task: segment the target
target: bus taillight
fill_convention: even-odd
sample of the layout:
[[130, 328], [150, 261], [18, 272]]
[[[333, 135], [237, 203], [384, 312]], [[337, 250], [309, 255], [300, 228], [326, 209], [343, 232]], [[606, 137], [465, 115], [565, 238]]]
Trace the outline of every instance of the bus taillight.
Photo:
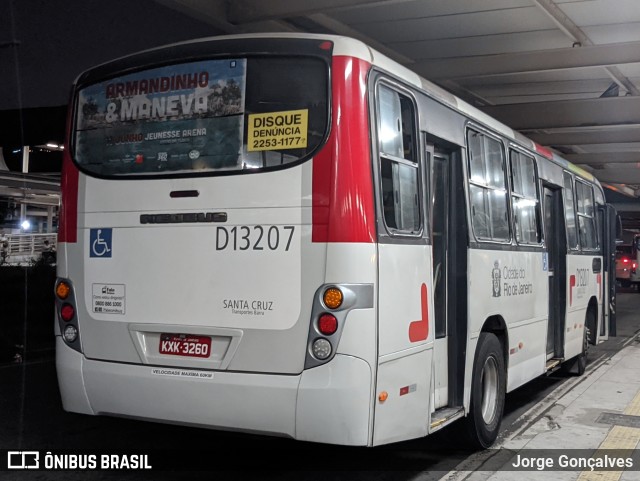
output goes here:
[[315, 340], [312, 346], [312, 350], [313, 354], [317, 359], [321, 360], [325, 360], [330, 356], [332, 352], [332, 348], [331, 344], [328, 340], [323, 338], [320, 338]]
[[335, 309], [339, 308], [342, 304], [344, 297], [342, 292], [339, 288], [335, 287], [331, 287], [326, 289], [323, 295], [323, 301], [326, 307], [330, 309]]
[[318, 321], [318, 330], [324, 335], [328, 336], [334, 334], [337, 330], [338, 326], [338, 322], [335, 316], [328, 314], [323, 314]]
[[77, 329], [74, 325], [70, 324], [65, 327], [65, 328], [63, 332], [63, 336], [66, 342], [70, 344], [76, 341], [78, 336], [78, 331]]
[[61, 308], [60, 313], [60, 317], [61, 317], [63, 321], [67, 322], [71, 321], [74, 317], [75, 315], [75, 311], [74, 307], [70, 304], [69, 303], [65, 303]]
[[80, 344], [76, 297], [74, 291], [72, 282], [68, 279], [59, 278], [56, 282], [54, 291], [56, 299], [56, 316], [60, 334], [66, 345], [79, 352], [82, 352]]
[[60, 299], [63, 300], [67, 299], [70, 293], [71, 289], [70, 285], [66, 282], [64, 281], [60, 281], [57, 285], [55, 291], [56, 296]]
[[338, 354], [341, 337], [347, 323], [347, 318], [350, 312], [355, 309], [372, 309], [374, 304], [374, 292], [372, 284], [344, 284], [329, 284], [320, 286], [314, 294], [309, 324], [309, 331], [307, 339], [305, 369], [313, 368], [329, 362]]

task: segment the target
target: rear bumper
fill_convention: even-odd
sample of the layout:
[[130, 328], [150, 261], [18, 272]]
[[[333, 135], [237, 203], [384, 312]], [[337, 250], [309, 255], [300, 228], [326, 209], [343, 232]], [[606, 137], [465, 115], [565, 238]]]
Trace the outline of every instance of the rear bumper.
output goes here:
[[198, 371], [213, 375], [205, 378], [174, 375], [168, 373], [177, 369], [91, 360], [66, 346], [61, 338], [56, 337], [56, 365], [64, 410], [93, 415], [113, 415], [227, 430], [235, 430], [283, 436], [310, 441], [350, 445], [370, 445], [371, 371], [368, 363], [359, 358], [338, 355], [329, 364], [305, 371], [299, 375], [284, 375], [241, 373], [218, 371]]
[[616, 268], [616, 281], [625, 281], [635, 283], [640, 282], [640, 273], [638, 270], [634, 273], [628, 268], [624, 269], [620, 268]]

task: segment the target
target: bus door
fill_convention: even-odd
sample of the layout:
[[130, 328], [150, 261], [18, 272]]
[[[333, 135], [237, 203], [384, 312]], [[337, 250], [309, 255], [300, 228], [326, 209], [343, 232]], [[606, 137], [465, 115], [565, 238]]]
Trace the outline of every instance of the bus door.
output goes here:
[[610, 336], [616, 336], [616, 264], [615, 260], [618, 219], [616, 211], [612, 205], [607, 204], [599, 208], [599, 215], [600, 225], [602, 230], [601, 234], [603, 255], [603, 271], [601, 287], [603, 319], [599, 333], [599, 339], [606, 339]]
[[375, 407], [374, 419], [373, 444], [377, 445], [426, 435], [431, 379], [433, 327], [432, 307], [431, 252], [425, 222], [424, 156], [419, 148], [416, 105], [406, 93], [381, 82], [376, 86], [374, 100], [377, 110], [379, 157], [376, 168], [378, 196], [378, 364], [376, 377], [376, 390], [379, 394]]
[[544, 210], [545, 240], [547, 251], [547, 266], [549, 295], [547, 345], [547, 360], [555, 358], [562, 358], [564, 354], [564, 330], [566, 306], [566, 293], [565, 289], [566, 281], [566, 239], [562, 200], [562, 190], [545, 184], [544, 189]]
[[432, 175], [432, 192], [433, 206], [431, 215], [432, 225], [433, 259], [434, 322], [435, 326], [434, 357], [434, 376], [433, 380], [434, 400], [433, 408], [437, 409], [448, 404], [448, 370], [447, 307], [447, 272], [448, 238], [449, 200], [448, 195], [450, 191], [449, 174], [449, 158], [447, 154], [441, 151], [435, 151], [432, 147], [427, 150], [432, 161], [431, 169]]
[[437, 145], [427, 144], [426, 152], [430, 160], [432, 203], [430, 215], [432, 232], [433, 254], [434, 346], [434, 353], [432, 386], [433, 398], [431, 424], [432, 430], [449, 419], [462, 413], [467, 332], [467, 244], [466, 215], [463, 166], [459, 149], [447, 150]]

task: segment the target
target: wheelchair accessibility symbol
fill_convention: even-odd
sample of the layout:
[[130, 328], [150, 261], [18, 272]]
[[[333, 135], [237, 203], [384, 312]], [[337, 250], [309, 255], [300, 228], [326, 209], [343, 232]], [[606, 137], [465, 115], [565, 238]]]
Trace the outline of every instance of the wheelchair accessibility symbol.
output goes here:
[[101, 228], [99, 229], [90, 229], [90, 257], [99, 257], [106, 258], [104, 257], [112, 258], [112, 228]]

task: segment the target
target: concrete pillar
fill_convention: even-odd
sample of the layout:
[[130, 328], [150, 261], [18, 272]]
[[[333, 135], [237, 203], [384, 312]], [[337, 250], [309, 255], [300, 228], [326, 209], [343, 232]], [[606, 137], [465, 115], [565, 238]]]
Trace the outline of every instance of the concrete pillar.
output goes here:
[[52, 233], [53, 231], [53, 211], [54, 207], [50, 205], [47, 209], [47, 222], [46, 233]]
[[22, 172], [24, 173], [28, 173], [29, 171], [29, 146], [23, 146], [23, 159]]
[[0, 170], [8, 171], [9, 170], [7, 166], [6, 165], [5, 159], [4, 159], [2, 147], [0, 145]]

